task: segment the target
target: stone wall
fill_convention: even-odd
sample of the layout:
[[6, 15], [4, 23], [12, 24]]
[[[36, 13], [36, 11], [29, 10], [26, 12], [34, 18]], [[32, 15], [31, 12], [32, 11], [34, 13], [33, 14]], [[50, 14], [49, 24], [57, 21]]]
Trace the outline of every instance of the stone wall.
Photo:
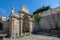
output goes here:
[[42, 29], [48, 29], [46, 30], [53, 28], [51, 29], [55, 28], [55, 24], [57, 23], [60, 29], [60, 20], [59, 22], [60, 18], [60, 13], [55, 13], [57, 14], [53, 14], [46, 16], [42, 17], [40, 22], [41, 28]]

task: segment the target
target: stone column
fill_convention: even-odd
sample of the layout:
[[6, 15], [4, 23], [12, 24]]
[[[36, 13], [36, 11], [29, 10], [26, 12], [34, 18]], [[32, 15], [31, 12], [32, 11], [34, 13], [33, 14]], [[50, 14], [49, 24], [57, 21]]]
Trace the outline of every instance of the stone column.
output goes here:
[[14, 20], [12, 20], [12, 32], [11, 30], [12, 34], [11, 37], [14, 38]]
[[20, 37], [22, 35], [22, 31], [23, 25], [23, 20], [21, 18], [20, 23]]
[[30, 27], [29, 31], [30, 29], [29, 33], [31, 36], [32, 28], [32, 21], [30, 21]]

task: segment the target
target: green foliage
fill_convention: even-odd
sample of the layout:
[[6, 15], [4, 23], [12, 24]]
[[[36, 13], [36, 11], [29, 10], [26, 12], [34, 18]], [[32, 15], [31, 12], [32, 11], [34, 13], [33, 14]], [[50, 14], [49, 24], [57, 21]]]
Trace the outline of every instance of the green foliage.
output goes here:
[[[39, 13], [47, 10], [50, 9], [50, 6], [42, 6], [44, 7], [40, 8], [33, 13], [34, 14], [38, 14]], [[38, 25], [39, 24], [41, 17], [42, 16], [36, 15], [35, 17], [35, 21]]]
[[56, 22], [55, 25], [55, 29], [57, 29], [58, 31], [59, 27], [57, 23]]
[[37, 15], [35, 17], [34, 15], [35, 21], [38, 25], [39, 24], [41, 17], [42, 16]]
[[32, 14], [31, 17], [32, 18], [33, 18]]
[[9, 22], [9, 19], [6, 21]]
[[36, 14], [47, 10], [50, 9], [50, 6], [44, 6], [36, 10], [33, 14]]
[[22, 37], [28, 36], [28, 33], [24, 32], [23, 32], [21, 36]]

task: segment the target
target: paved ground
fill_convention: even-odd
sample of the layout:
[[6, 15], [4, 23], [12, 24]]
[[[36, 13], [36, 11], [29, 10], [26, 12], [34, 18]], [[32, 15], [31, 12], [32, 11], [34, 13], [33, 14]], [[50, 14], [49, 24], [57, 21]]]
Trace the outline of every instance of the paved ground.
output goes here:
[[7, 38], [8, 39], [4, 38], [4, 40], [60, 40], [60, 38], [52, 37], [48, 36], [36, 35], [30, 35], [32, 36], [28, 36], [20, 38], [11, 39], [11, 38], [9, 39]]

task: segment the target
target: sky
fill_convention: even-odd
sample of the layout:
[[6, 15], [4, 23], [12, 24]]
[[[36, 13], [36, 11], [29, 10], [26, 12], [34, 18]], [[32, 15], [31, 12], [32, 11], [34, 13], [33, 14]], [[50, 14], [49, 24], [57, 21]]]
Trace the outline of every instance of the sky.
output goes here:
[[6, 16], [7, 18], [8, 19], [11, 12], [12, 6], [13, 5], [15, 9], [15, 11], [17, 14], [20, 9], [25, 5], [26, 5], [29, 10], [30, 14], [33, 14], [33, 12], [44, 5], [45, 6], [51, 5], [50, 6], [52, 7], [50, 8], [55, 8], [60, 6], [60, 0], [0, 0], [0, 12], [1, 10], [0, 14], [0, 16], [2, 12], [2, 15]]

